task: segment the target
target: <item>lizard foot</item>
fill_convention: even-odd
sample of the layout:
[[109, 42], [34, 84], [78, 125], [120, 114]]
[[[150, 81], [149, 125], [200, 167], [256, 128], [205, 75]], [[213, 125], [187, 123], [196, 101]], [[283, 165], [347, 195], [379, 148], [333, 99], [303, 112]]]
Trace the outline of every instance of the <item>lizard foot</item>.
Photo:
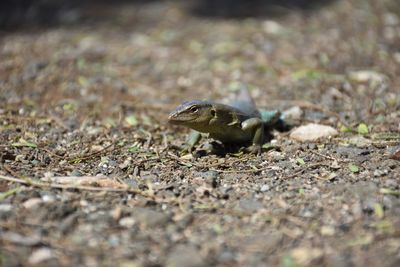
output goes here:
[[254, 144], [248, 147], [240, 149], [242, 150], [240, 151], [242, 151], [253, 154], [260, 155], [261, 155], [262, 151], [262, 146], [257, 144]]
[[224, 145], [221, 143], [217, 141], [210, 141], [212, 142], [207, 142], [203, 144], [195, 150], [193, 154], [194, 154], [195, 157], [200, 157], [208, 155], [216, 154], [217, 155], [221, 155], [224, 153], [225, 149]]
[[179, 156], [181, 156], [185, 155], [190, 154], [194, 151], [194, 147], [190, 145], [187, 145], [183, 147], [179, 154], [181, 155]]

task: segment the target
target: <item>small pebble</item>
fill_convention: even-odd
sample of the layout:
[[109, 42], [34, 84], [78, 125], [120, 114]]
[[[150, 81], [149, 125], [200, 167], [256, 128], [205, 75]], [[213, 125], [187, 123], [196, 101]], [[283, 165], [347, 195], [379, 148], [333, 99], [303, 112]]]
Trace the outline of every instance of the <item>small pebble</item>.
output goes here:
[[197, 249], [193, 246], [189, 245], [178, 245], [177, 247], [173, 248], [171, 252], [168, 257], [166, 266], [169, 267], [176, 267], [180, 266], [189, 267], [197, 267], [208, 266]]
[[349, 79], [354, 81], [357, 82], [363, 83], [368, 82], [372, 82], [381, 83], [387, 80], [387, 76], [383, 74], [374, 71], [368, 70], [361, 70], [359, 71], [350, 72], [349, 75]]
[[360, 135], [357, 135], [352, 137], [348, 140], [349, 144], [355, 145], [355, 146], [360, 148], [369, 147], [371, 145], [371, 141]]
[[390, 157], [391, 159], [400, 160], [400, 145], [398, 146], [397, 146], [391, 149], [390, 153]]
[[22, 204], [25, 209], [30, 209], [38, 205], [44, 201], [40, 198], [32, 198], [27, 200]]
[[55, 256], [52, 250], [48, 248], [39, 248], [32, 253], [28, 259], [28, 263], [32, 265], [37, 265], [43, 262], [44, 261], [54, 258]]
[[286, 29], [282, 25], [277, 22], [273, 20], [267, 20], [263, 22], [262, 26], [265, 33], [273, 35], [278, 35], [286, 32]]
[[82, 176], [82, 174], [79, 170], [75, 169], [73, 171], [69, 173], [69, 176], [79, 176], [77, 177]]
[[269, 190], [270, 190], [270, 186], [265, 184], [266, 185], [263, 185], [260, 189], [261, 192], [265, 192]]
[[373, 174], [375, 177], [380, 177], [385, 175], [389, 172], [386, 170], [380, 170], [378, 169], [374, 171]]
[[277, 151], [272, 151], [268, 152], [268, 158], [269, 156], [272, 160], [276, 161], [280, 161], [280, 160], [284, 159], [284, 157], [282, 153]]
[[295, 106], [289, 109], [284, 111], [283, 114], [285, 119], [294, 120], [300, 120], [304, 113], [302, 109], [298, 106]]
[[32, 165], [37, 166], [40, 164], [40, 161], [36, 160], [32, 160], [31, 163]]
[[121, 219], [120, 218], [119, 225], [124, 227], [129, 228], [133, 227], [136, 222], [136, 220], [132, 217], [125, 217]]
[[291, 255], [298, 265], [303, 266], [309, 265], [313, 260], [319, 259], [323, 255], [323, 251], [321, 249], [317, 248], [300, 247], [292, 250], [290, 254]]
[[394, 179], [387, 179], [385, 182], [385, 187], [394, 188], [396, 188], [398, 186], [398, 182]]
[[8, 212], [12, 210], [13, 206], [10, 204], [0, 204], [0, 212]]
[[46, 194], [42, 196], [43, 203], [44, 202], [51, 203], [55, 201], [55, 197], [52, 195]]
[[54, 173], [52, 172], [45, 172], [44, 175], [45, 179], [46, 178], [54, 177]]
[[335, 230], [334, 227], [330, 226], [325, 226], [327, 225], [323, 226], [322, 226], [320, 230], [321, 234], [321, 235], [326, 236], [333, 236], [335, 234]]

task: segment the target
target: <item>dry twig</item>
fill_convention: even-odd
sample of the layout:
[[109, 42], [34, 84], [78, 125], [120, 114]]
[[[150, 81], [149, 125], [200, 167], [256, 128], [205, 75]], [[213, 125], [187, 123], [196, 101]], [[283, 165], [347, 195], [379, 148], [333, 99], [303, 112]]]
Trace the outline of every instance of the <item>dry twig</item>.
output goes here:
[[21, 179], [13, 177], [6, 176], [0, 175], [0, 180], [32, 186], [42, 188], [49, 188], [66, 189], [70, 189], [86, 191], [91, 191], [114, 192], [124, 192], [136, 194], [153, 199], [154, 201], [155, 197], [152, 195], [150, 195], [142, 191], [134, 189], [128, 187], [124, 188], [97, 187], [92, 186], [70, 185], [50, 183], [40, 182], [34, 181], [30, 179]]

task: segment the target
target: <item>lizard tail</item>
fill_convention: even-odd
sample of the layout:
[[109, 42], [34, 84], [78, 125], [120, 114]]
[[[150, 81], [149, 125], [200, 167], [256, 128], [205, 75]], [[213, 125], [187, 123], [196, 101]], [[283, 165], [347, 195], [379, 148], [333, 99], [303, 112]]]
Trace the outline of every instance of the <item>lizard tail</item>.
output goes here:
[[247, 103], [252, 106], [255, 107], [255, 104], [253, 99], [252, 98], [246, 85], [243, 84], [242, 83], [238, 93], [237, 98], [238, 101]]
[[252, 114], [258, 114], [258, 111], [252, 98], [247, 88], [244, 84], [241, 84], [241, 86], [238, 93], [237, 92], [236, 98], [229, 104], [231, 105], [245, 112], [245, 113]]

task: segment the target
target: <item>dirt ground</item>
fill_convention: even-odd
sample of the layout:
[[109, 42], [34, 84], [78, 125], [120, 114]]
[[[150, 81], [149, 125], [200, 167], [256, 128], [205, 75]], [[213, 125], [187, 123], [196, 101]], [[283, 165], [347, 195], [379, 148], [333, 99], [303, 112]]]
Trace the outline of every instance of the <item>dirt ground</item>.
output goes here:
[[[396, 0], [339, 0], [307, 9], [270, 8], [267, 4], [247, 10], [246, 17], [229, 16], [230, 8], [197, 12], [184, 1], [121, 2], [83, 9], [79, 22], [1, 31], [0, 43], [0, 266], [265, 266], [400, 266], [400, 161], [393, 156], [400, 141], [400, 6]], [[287, 133], [275, 133], [272, 145], [259, 156], [231, 154], [225, 156], [209, 155], [197, 158], [180, 154], [189, 130], [167, 124], [168, 113], [182, 101], [194, 99], [222, 99], [234, 91], [239, 83], [247, 84], [259, 107], [284, 110], [297, 107], [297, 126], [313, 122], [332, 126], [339, 131], [339, 136], [306, 143], [295, 142]]]

